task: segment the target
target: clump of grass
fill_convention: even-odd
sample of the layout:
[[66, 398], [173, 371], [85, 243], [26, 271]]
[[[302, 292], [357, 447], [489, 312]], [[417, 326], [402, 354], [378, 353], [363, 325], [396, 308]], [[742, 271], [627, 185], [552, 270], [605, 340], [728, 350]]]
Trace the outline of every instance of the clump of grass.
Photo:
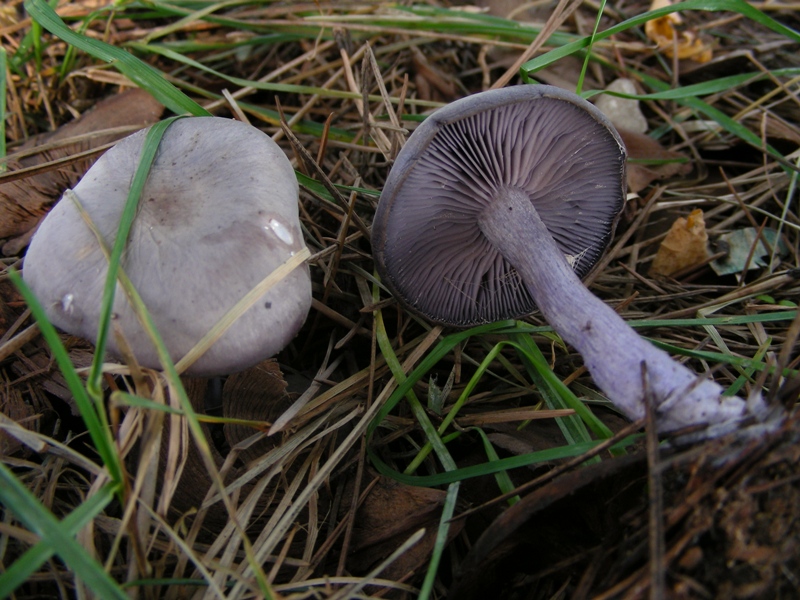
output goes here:
[[[593, 462], [621, 454], [642, 442], [639, 435], [614, 436], [621, 428], [572, 355], [544, 323], [503, 322], [454, 333], [432, 327], [394, 305], [374, 277], [367, 235], [375, 200], [407, 128], [441, 103], [504, 77], [505, 57], [489, 58], [497, 49], [518, 57], [531, 47], [546, 49], [521, 66], [522, 81], [549, 77], [547, 70], [578, 58], [575, 84], [587, 97], [599, 93], [602, 81], [624, 74], [649, 91], [639, 95], [662, 142], [688, 150], [709, 174], [704, 180], [667, 182], [630, 201], [630, 213], [592, 285], [610, 301], [633, 300], [622, 312], [658, 344], [725, 382], [732, 393], [765, 383], [775, 395], [782, 380], [798, 376], [796, 294], [800, 222], [796, 206], [797, 155], [785, 143], [800, 136], [785, 114], [796, 109], [797, 65], [768, 66], [751, 54], [752, 72], [683, 84], [676, 64], [640, 42], [640, 28], [650, 20], [678, 10], [698, 23], [721, 10], [738, 16], [757, 35], [768, 31], [777, 44], [800, 42], [800, 34], [743, 1], [693, 0], [626, 19], [611, 10], [578, 14], [598, 25], [588, 37], [559, 26], [569, 11], [538, 25], [439, 5], [316, 4], [150, 2], [86, 9], [78, 2], [55, 11], [43, 0], [24, 3], [33, 21], [20, 25], [0, 77], [12, 100], [2, 110], [13, 143], [38, 130], [29, 123], [65, 120], [71, 100], [90, 100], [118, 85], [142, 86], [176, 115], [234, 114], [272, 133], [294, 159], [302, 187], [301, 212], [315, 278], [315, 314], [279, 363], [291, 378], [319, 377], [296, 391], [313, 390], [279, 435], [281, 440], [244, 466], [239, 459], [275, 422], [244, 420], [254, 435], [229, 449], [212, 439], [208, 423], [233, 424], [236, 418], [205, 416], [161, 345], [164, 371], [138, 380], [125, 368], [104, 363], [102, 335], [92, 364], [83, 370], [14, 271], [8, 272], [38, 324], [48, 348], [29, 346], [28, 353], [52, 356], [81, 415], [82, 425], [69, 435], [88, 433], [92, 450], [84, 455], [57, 439], [56, 432], [28, 431], [4, 417], [1, 430], [21, 441], [30, 454], [5, 456], [0, 472], [3, 508], [1, 596], [26, 595], [40, 588], [61, 595], [226, 597], [302, 595], [337, 598], [379, 595], [442, 597], [461, 549], [452, 539], [452, 523], [470, 478], [513, 503], [531, 470], [579, 456]], [[663, 235], [652, 231], [667, 214], [693, 205], [706, 209], [712, 234], [744, 225], [778, 229], [792, 251], [751, 280], [697, 282], [653, 281], [640, 274]], [[375, 480], [373, 471], [404, 484], [447, 489], [424, 562], [411, 579], [380, 579], [384, 571], [413, 553], [423, 536], [412, 530], [367, 572], [350, 574], [346, 563], [357, 520], [358, 492], [346, 507], [344, 487], [366, 492]], [[558, 437], [543, 450], [520, 452], [498, 445], [491, 423], [508, 418], [522, 432], [534, 428], [533, 408], [555, 421]], [[747, 159], [718, 161], [706, 148], [712, 140], [723, 146], [747, 145]], [[104, 305], [107, 325], [122, 245], [109, 250], [110, 274]], [[52, 376], [45, 372], [8, 375], [9, 386], [45, 385]], [[81, 477], [47, 480], [43, 465], [61, 460]], [[187, 482], [201, 488], [197, 505], [175, 511]], [[713, 136], [685, 128], [691, 121], [715, 122]], [[121, 230], [132, 221], [137, 198], [134, 192]], [[621, 39], [640, 45], [631, 53], [614, 45]], [[486, 458], [465, 467], [472, 450]], [[154, 130], [150, 153], [165, 122]], [[452, 382], [438, 389], [435, 377]]]

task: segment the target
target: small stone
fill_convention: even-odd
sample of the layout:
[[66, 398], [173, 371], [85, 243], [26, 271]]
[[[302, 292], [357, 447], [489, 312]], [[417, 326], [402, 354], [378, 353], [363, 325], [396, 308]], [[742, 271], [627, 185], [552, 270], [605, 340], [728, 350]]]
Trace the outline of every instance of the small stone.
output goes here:
[[[641, 110], [639, 100], [622, 98], [606, 94], [598, 96], [595, 104], [611, 121], [616, 128], [644, 134], [648, 127], [646, 119]], [[629, 94], [636, 94], [637, 90], [632, 80], [621, 78], [614, 81], [606, 87], [607, 91]]]

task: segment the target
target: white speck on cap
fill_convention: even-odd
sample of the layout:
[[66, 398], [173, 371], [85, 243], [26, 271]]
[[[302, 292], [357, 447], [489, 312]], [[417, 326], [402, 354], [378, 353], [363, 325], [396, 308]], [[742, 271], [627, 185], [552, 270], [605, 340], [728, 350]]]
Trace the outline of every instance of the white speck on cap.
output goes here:
[[293, 237], [291, 232], [280, 220], [273, 218], [269, 221], [268, 228], [272, 230], [278, 238], [286, 244], [290, 246], [293, 242]]

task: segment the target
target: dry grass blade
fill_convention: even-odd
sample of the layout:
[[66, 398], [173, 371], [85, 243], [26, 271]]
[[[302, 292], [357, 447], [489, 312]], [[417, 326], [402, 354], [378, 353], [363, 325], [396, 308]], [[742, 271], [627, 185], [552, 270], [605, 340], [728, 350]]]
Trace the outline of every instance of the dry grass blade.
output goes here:
[[266, 277], [231, 308], [187, 354], [175, 364], [177, 372], [182, 373], [207, 351], [210, 346], [222, 336], [225, 332], [237, 319], [254, 305], [263, 295], [295, 269], [301, 265], [311, 256], [307, 248], [302, 249], [286, 261]]
[[[648, 152], [632, 152], [639, 174], [606, 255], [584, 282], [648, 338], [742, 398], [761, 386], [775, 404], [796, 411], [800, 385], [800, 274], [798, 13], [791, 4], [695, 0], [672, 6], [681, 23], [666, 46], [647, 38], [649, 1], [545, 4], [506, 0], [400, 2], [360, 1], [111, 4], [108, 0], [80, 0], [55, 6], [73, 47], [25, 17], [17, 0], [0, 8], [6, 63], [3, 74], [7, 156], [0, 157], [0, 195], [27, 185], [36, 205], [0, 214], [0, 373], [0, 459], [60, 524], [108, 481], [69, 388], [5, 270], [20, 266], [31, 228], [82, 166], [131, 123], [90, 124], [91, 109], [105, 97], [115, 102], [136, 77], [141, 104], [114, 111], [114, 119], [152, 112], [151, 91], [170, 104], [250, 123], [277, 140], [299, 174], [301, 228], [307, 247], [249, 292], [176, 367], [184, 370], [267, 288], [304, 262], [313, 275], [313, 312], [298, 337], [270, 363], [224, 378], [174, 380], [138, 365], [134, 355], [102, 367], [102, 398], [124, 483], [118, 497], [84, 526], [76, 539], [121, 591], [136, 598], [379, 598], [594, 597], [792, 597], [798, 586], [800, 430], [796, 416], [756, 429], [756, 438], [732, 435], [697, 447], [654, 438], [651, 425], [627, 422], [611, 409], [577, 356], [535, 313], [523, 322], [496, 324], [461, 333], [431, 326], [401, 307], [376, 278], [369, 236], [376, 205], [398, 150], [427, 113], [461, 96], [530, 79], [592, 94], [620, 77], [632, 82], [647, 129]], [[666, 277], [651, 275], [650, 266], [674, 221], [701, 209], [708, 239], [706, 258]], [[93, 588], [55, 561], [25, 565], [30, 577], [7, 596], [90, 597]], [[0, 534], [0, 591], [11, 568], [39, 539], [4, 505]], [[94, 354], [88, 341], [61, 335], [65, 354], [84, 378]], [[523, 338], [541, 353], [547, 375], [536, 386], [527, 355], [508, 344]], [[553, 396], [547, 382], [559, 382], [577, 410], [540, 410]], [[709, 62], [673, 55], [688, 38], [713, 52]], [[125, 53], [124, 73], [90, 53], [93, 46]], [[743, 239], [739, 269], [717, 273], [738, 235]], [[593, 423], [584, 440], [567, 446], [568, 423]], [[53, 16], [45, 0], [25, 0], [30, 14]], [[457, 504], [443, 489], [460, 480]], [[435, 546], [437, 527], [452, 531]], [[411, 410], [405, 392], [420, 400]], [[449, 453], [454, 471], [439, 459]]]

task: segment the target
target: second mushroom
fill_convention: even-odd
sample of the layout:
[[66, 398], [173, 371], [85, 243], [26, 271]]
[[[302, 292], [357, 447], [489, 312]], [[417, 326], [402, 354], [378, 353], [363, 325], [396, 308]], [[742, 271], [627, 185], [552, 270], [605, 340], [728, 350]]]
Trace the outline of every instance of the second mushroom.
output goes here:
[[374, 220], [372, 242], [377, 268], [385, 284], [401, 302], [431, 321], [462, 327], [525, 315], [538, 308], [557, 333], [580, 353], [596, 384], [623, 413], [633, 420], [644, 416], [646, 398], [653, 398], [659, 431], [667, 431], [687, 426], [732, 421], [748, 415], [748, 402], [736, 397], [724, 396], [721, 385], [699, 376], [638, 335], [615, 311], [591, 293], [579, 279], [592, 268], [608, 244], [625, 198], [626, 149], [616, 130], [597, 108], [575, 94], [546, 85], [524, 85], [475, 94], [438, 110], [415, 130], [398, 156], [385, 185]]
[[[299, 219], [298, 185], [293, 168], [280, 147], [267, 134], [248, 124], [218, 117], [181, 118], [167, 128], [144, 188], [121, 265], [147, 306], [174, 362], [184, 357], [237, 302], [286, 261], [306, 250]], [[73, 191], [68, 192], [41, 223], [25, 257], [24, 278], [43, 304], [51, 322], [66, 332], [93, 340], [97, 338], [103, 291], [109, 265], [95, 234], [83, 218], [79, 203], [109, 248], [113, 246], [132, 181], [144, 145], [145, 129], [120, 141], [94, 164]], [[258, 299], [185, 373], [197, 376], [217, 376], [243, 370], [277, 353], [291, 341], [304, 323], [311, 304], [311, 283], [307, 265], [301, 264]], [[159, 354], [120, 286], [116, 293], [113, 308], [116, 335], [109, 338], [108, 349], [113, 356], [125, 356], [116, 340], [122, 338], [141, 366], [160, 368]]]

